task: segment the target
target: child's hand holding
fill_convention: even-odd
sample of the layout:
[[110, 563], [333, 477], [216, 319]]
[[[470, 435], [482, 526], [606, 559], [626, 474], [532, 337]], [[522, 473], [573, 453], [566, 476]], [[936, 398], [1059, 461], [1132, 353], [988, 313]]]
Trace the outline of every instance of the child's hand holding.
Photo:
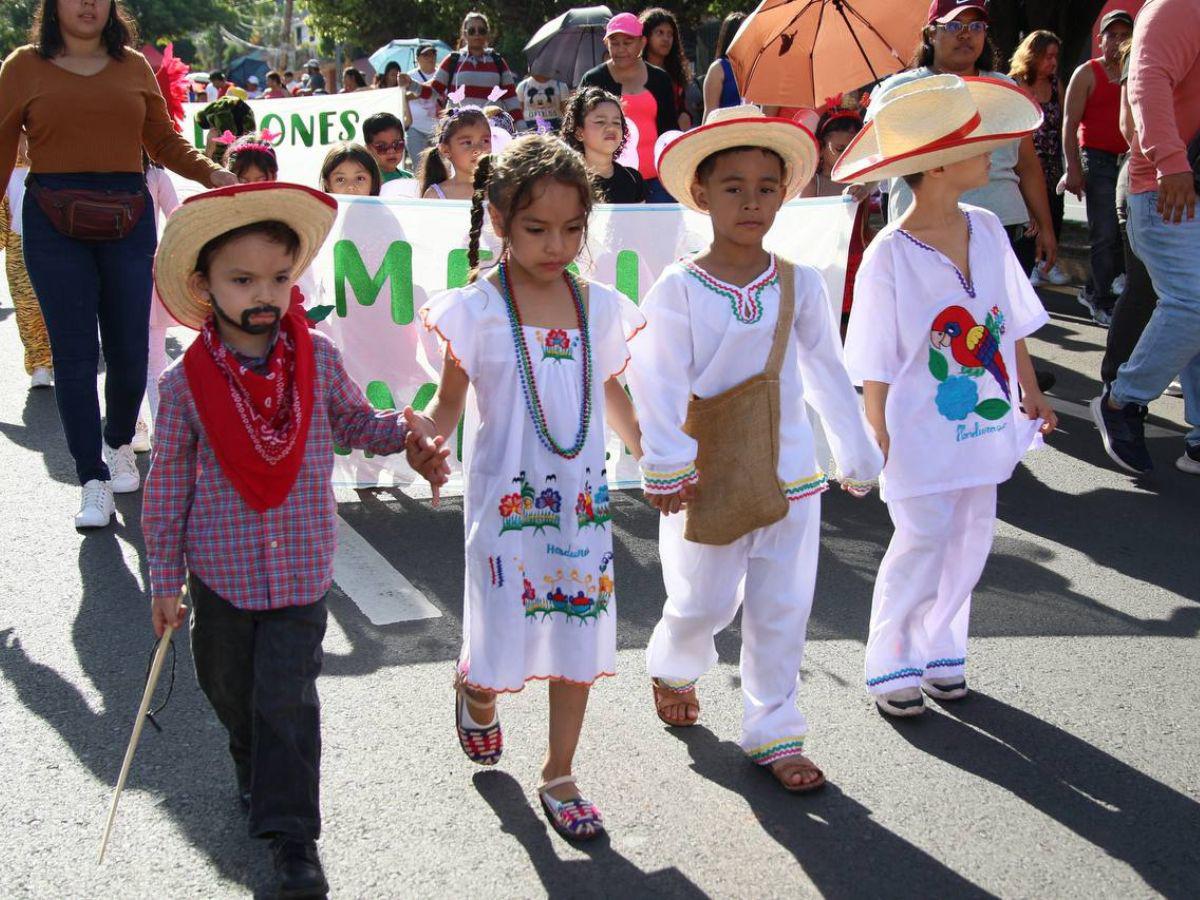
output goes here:
[[648, 503], [664, 515], [674, 514], [686, 509], [689, 502], [695, 498], [696, 492], [696, 483], [694, 482], [685, 485], [677, 492], [665, 494], [644, 493]]
[[156, 636], [161, 638], [168, 625], [174, 629], [181, 628], [186, 617], [187, 607], [182, 604], [182, 594], [166, 595], [152, 598], [152, 623]]
[[890, 435], [885, 428], [880, 428], [875, 430], [875, 439], [884, 457], [885, 464], [889, 455], [890, 443]]
[[450, 471], [448, 462], [449, 448], [444, 447], [445, 439], [437, 433], [436, 425], [430, 417], [416, 412], [410, 407], [406, 407], [403, 413], [408, 430], [406, 437], [406, 457], [409, 465], [430, 483], [432, 487], [433, 506], [437, 506], [440, 500], [440, 487], [448, 481]]
[[1053, 432], [1057, 426], [1057, 415], [1046, 396], [1038, 390], [1034, 392], [1025, 392], [1022, 397], [1021, 404], [1028, 419], [1033, 420], [1040, 419], [1044, 422], [1039, 429], [1040, 433], [1045, 436]]

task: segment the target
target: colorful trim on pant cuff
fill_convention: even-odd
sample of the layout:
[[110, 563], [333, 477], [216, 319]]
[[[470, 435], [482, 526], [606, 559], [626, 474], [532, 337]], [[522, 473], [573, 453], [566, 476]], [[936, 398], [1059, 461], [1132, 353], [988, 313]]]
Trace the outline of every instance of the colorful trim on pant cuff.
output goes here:
[[828, 490], [828, 478], [823, 472], [815, 475], [780, 484], [784, 494], [789, 501], [800, 500]]
[[690, 693], [696, 686], [698, 679], [685, 680], [679, 679], [671, 679], [659, 677], [653, 680], [661, 687], [673, 693], [682, 694]]
[[940, 658], [926, 663], [926, 669], [945, 668], [951, 668], [965, 666], [966, 658]]
[[660, 472], [648, 469], [643, 469], [643, 488], [646, 493], [657, 494], [669, 494], [676, 493], [686, 485], [694, 483], [699, 479], [694, 462], [685, 467], [671, 472]]
[[908, 667], [882, 675], [867, 679], [866, 683], [868, 687], [874, 687], [895, 680], [910, 677], [920, 678], [924, 673], [924, 669]]
[[774, 741], [745, 751], [752, 761], [757, 764], [767, 766], [783, 758], [802, 754], [805, 736], [793, 736]]

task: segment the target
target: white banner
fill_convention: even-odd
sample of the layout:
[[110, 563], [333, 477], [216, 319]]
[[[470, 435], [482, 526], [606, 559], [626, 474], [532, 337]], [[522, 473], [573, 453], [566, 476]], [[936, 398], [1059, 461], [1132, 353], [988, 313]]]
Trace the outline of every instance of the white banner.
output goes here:
[[[279, 166], [279, 180], [318, 187], [321, 166], [330, 147], [341, 141], [363, 142], [360, 123], [377, 112], [391, 112], [399, 118], [401, 114], [401, 88], [391, 88], [330, 95], [248, 101], [255, 115], [257, 129], [265, 129], [280, 134], [274, 142]], [[195, 115], [207, 105], [202, 103], [185, 103], [184, 136], [203, 152], [208, 133], [195, 122]], [[175, 182], [182, 198], [201, 189], [199, 185], [176, 177]]]
[[[442, 365], [437, 341], [421, 326], [416, 312], [436, 292], [465, 283], [468, 271], [466, 255], [469, 209], [467, 202], [340, 197], [338, 222], [302, 284], [312, 317], [324, 316], [319, 327], [340, 346], [350, 375], [363, 387], [372, 403], [379, 408], [424, 407], [432, 400]], [[611, 284], [639, 303], [664, 268], [679, 257], [706, 246], [712, 238], [709, 218], [672, 205], [598, 206], [590, 219], [588, 244], [577, 265], [591, 279]], [[790, 259], [815, 266], [824, 273], [834, 313], [839, 316], [854, 206], [837, 197], [793, 202], [783, 208], [766, 240], [769, 247]], [[400, 456], [381, 458], [355, 451], [337, 456], [334, 479], [339, 485], [409, 487], [417, 478]], [[627, 487], [640, 482], [635, 462], [615, 436], [609, 434], [610, 484]], [[461, 492], [461, 459], [467, 454], [478, 416], [469, 408], [460, 436], [465, 436], [465, 448], [456, 442], [451, 456], [455, 472], [448, 493]], [[483, 240], [493, 253], [499, 246], [489, 230]]]

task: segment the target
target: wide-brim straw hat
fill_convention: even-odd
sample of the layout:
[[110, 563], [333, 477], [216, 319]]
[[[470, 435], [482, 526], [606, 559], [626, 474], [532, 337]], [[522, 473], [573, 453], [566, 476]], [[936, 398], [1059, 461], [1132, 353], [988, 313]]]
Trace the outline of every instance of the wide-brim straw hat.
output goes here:
[[981, 77], [961, 77], [947, 74], [930, 76], [898, 85], [877, 96], [874, 116], [850, 143], [833, 168], [831, 176], [837, 182], [877, 180], [922, 172], [992, 151], [1037, 130], [1043, 119], [1041, 108], [1032, 98], [1011, 82]]
[[195, 295], [188, 284], [202, 248], [212, 239], [231, 230], [262, 221], [280, 221], [294, 230], [300, 239], [292, 273], [293, 281], [309, 266], [330, 232], [337, 215], [337, 202], [327, 194], [305, 186], [281, 182], [262, 182], [230, 186], [195, 195], [184, 201], [169, 217], [155, 258], [154, 281], [161, 301], [171, 316], [181, 324], [199, 331], [212, 308], [207, 299]]
[[765, 148], [777, 152], [784, 162], [784, 201], [795, 198], [812, 178], [818, 162], [818, 145], [810, 130], [790, 119], [766, 116], [755, 106], [749, 104], [715, 110], [704, 125], [683, 133], [665, 145], [658, 156], [657, 162], [659, 178], [664, 188], [683, 206], [702, 212], [691, 195], [698, 166], [709, 156], [721, 150], [745, 146]]

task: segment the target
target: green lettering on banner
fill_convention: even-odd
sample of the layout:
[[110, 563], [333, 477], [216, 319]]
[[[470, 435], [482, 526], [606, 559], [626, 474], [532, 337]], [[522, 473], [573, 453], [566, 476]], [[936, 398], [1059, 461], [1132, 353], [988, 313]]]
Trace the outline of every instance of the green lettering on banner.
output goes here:
[[350, 141], [354, 140], [357, 134], [357, 124], [361, 114], [356, 110], [345, 110], [338, 115], [343, 128], [338, 139], [342, 141]]
[[290, 145], [295, 146], [298, 138], [305, 147], [311, 148], [313, 145], [313, 126], [311, 117], [306, 123], [305, 118], [298, 113], [292, 113], [290, 116], [291, 132], [291, 138]]
[[284, 121], [281, 116], [275, 113], [269, 113], [264, 116], [259, 124], [262, 130], [276, 132], [280, 136], [272, 142], [273, 146], [277, 146], [283, 142], [286, 129]]
[[347, 317], [346, 282], [349, 281], [358, 303], [365, 306], [373, 305], [385, 282], [390, 282], [391, 319], [398, 325], [407, 325], [413, 321], [414, 304], [412, 260], [412, 246], [406, 241], [396, 241], [391, 243], [377, 272], [372, 276], [368, 271], [356, 244], [352, 240], [345, 239], [335, 242], [334, 249], [335, 306], [338, 317]]
[[623, 250], [618, 253], [616, 263], [616, 289], [636, 304], [640, 304], [639, 289], [639, 257], [636, 251]]
[[[450, 251], [447, 260], [447, 289], [453, 289], [465, 286], [468, 281], [470, 269], [467, 250], [461, 248]], [[493, 255], [490, 250], [480, 249], [480, 263], [493, 259]]]
[[333, 120], [335, 113], [331, 110], [322, 110], [317, 115], [319, 134], [319, 140], [321, 147], [330, 144], [330, 130], [333, 125]]

